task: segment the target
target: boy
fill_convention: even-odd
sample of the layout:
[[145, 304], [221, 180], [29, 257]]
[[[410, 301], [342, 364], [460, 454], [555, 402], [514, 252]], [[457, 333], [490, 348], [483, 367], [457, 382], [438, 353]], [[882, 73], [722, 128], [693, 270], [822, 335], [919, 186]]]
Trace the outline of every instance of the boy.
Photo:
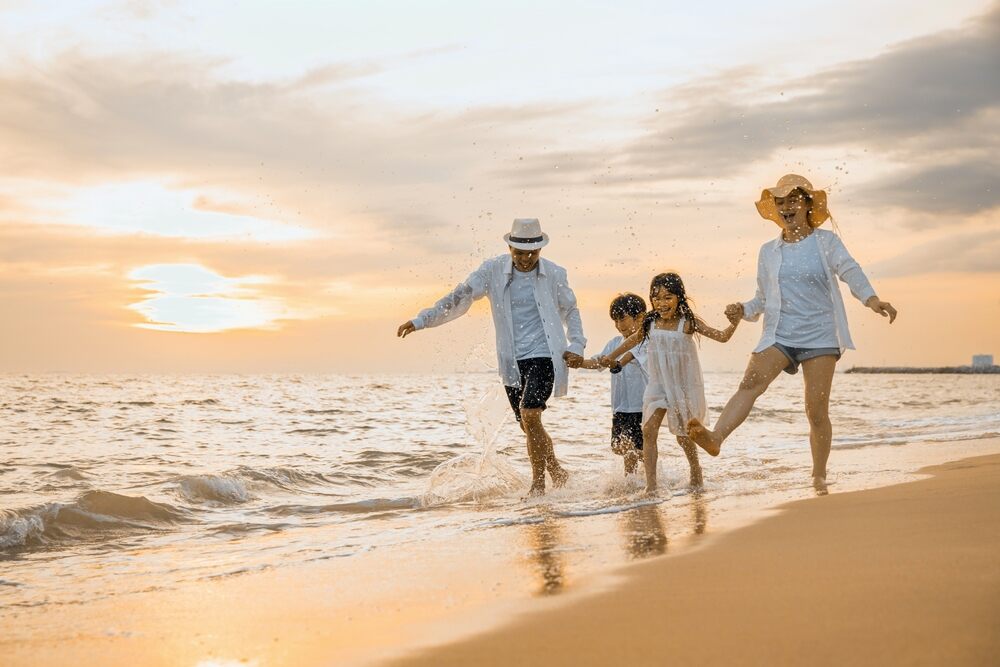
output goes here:
[[[642, 424], [643, 395], [647, 381], [645, 366], [646, 343], [644, 342], [623, 356], [619, 363], [609, 369], [611, 373], [611, 400], [613, 409], [611, 447], [613, 452], [624, 457], [624, 467], [627, 475], [635, 472], [643, 447]], [[595, 370], [602, 368], [598, 360], [617, 348], [627, 338], [640, 329], [647, 309], [644, 299], [636, 294], [626, 293], [618, 296], [612, 301], [609, 310], [611, 318], [620, 334], [608, 342], [601, 354], [581, 362], [580, 367]]]

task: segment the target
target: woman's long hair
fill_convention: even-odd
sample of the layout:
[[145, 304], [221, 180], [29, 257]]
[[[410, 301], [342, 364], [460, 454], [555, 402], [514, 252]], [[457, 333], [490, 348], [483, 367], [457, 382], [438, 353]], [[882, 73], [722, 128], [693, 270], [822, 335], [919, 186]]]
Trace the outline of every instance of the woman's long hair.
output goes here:
[[[663, 289], [678, 297], [678, 305], [676, 310], [689, 324], [694, 325], [695, 317], [681, 277], [675, 272], [657, 274], [652, 280], [650, 286], [650, 304], [652, 301], [654, 292], [658, 289]], [[644, 317], [642, 325], [644, 339], [648, 338], [650, 330], [654, 321], [660, 318], [660, 314], [654, 308]]]

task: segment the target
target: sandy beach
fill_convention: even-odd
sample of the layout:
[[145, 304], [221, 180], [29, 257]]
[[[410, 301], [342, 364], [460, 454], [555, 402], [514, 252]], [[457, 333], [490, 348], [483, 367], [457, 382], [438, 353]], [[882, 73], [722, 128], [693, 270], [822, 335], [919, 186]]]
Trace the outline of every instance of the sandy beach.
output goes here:
[[[735, 513], [708, 507], [671, 515], [671, 502], [576, 524], [563, 520], [471, 534], [447, 546], [437, 543], [302, 566], [273, 569], [165, 590], [110, 596], [83, 604], [29, 608], [11, 614], [0, 638], [2, 665], [310, 665], [390, 663], [398, 665], [537, 664], [660, 664], [686, 661], [698, 664], [990, 664], [1000, 645], [1000, 453], [925, 468], [926, 479], [871, 490], [846, 492], [790, 503], [759, 521], [730, 530]], [[582, 554], [574, 554], [574, 530], [613, 535], [620, 529], [632, 564], [576, 578]], [[998, 452], [1000, 438], [966, 444], [982, 452]], [[686, 539], [671, 538], [673, 527], [690, 534]]]
[[497, 631], [443, 647], [392, 664], [398, 665], [805, 664], [915, 664], [994, 665], [1000, 644], [1000, 455], [972, 458], [926, 469], [930, 479], [878, 489], [790, 503], [778, 515], [724, 536], [708, 548], [635, 566], [620, 587], [558, 610], [529, 615]]

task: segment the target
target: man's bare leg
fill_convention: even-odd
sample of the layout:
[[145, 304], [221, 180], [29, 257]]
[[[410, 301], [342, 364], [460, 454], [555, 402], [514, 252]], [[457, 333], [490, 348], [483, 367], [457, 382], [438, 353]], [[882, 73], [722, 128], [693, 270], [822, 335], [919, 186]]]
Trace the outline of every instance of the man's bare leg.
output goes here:
[[694, 489], [700, 489], [703, 485], [703, 475], [698, 456], [697, 447], [691, 439], [685, 436], [677, 436], [677, 440], [679, 444], [684, 452], [690, 467], [690, 486]]
[[527, 451], [532, 470], [532, 481], [528, 496], [536, 496], [545, 494], [545, 473], [546, 467], [544, 447], [538, 434], [538, 428], [540, 424], [536, 410], [527, 410], [521, 409], [521, 428], [525, 434]]
[[639, 451], [634, 449], [634, 448], [624, 454], [624, 470], [627, 475], [635, 472], [637, 468], [640, 457]]
[[643, 457], [646, 482], [646, 494], [653, 494], [657, 488], [657, 470], [658, 450], [657, 439], [660, 426], [666, 413], [665, 409], [661, 408], [654, 411], [653, 415], [642, 425], [643, 439]]
[[789, 363], [788, 358], [776, 348], [770, 347], [761, 352], [752, 354], [748, 363], [744, 377], [738, 389], [725, 406], [717, 422], [714, 430], [710, 430], [697, 419], [691, 419], [687, 425], [688, 437], [713, 457], [720, 453], [722, 442], [745, 420], [758, 397], [764, 393], [770, 384]]
[[832, 426], [829, 416], [829, 403], [832, 384], [837, 358], [831, 354], [807, 360], [802, 363], [805, 388], [805, 407], [810, 426], [810, 442], [813, 464], [812, 475], [817, 491], [825, 491], [827, 469], [826, 468], [831, 448], [832, 434]]

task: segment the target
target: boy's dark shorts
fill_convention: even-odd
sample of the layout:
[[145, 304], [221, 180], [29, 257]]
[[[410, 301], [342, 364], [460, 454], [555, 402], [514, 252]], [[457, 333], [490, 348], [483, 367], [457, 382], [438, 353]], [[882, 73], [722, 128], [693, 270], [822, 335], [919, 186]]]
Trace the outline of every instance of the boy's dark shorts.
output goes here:
[[643, 450], [642, 417], [642, 412], [613, 412], [611, 446], [613, 452], [623, 456], [631, 450]]
[[521, 422], [521, 409], [547, 409], [546, 401], [552, 395], [554, 384], [554, 366], [551, 357], [543, 357], [517, 360], [521, 382], [521, 387], [504, 386], [517, 421]]
[[783, 370], [787, 373], [792, 374], [796, 374], [800, 363], [810, 359], [822, 356], [835, 356], [838, 361], [841, 357], [841, 352], [839, 348], [808, 348], [790, 347], [780, 343], [775, 342], [773, 346], [785, 355], [789, 359], [789, 364]]

